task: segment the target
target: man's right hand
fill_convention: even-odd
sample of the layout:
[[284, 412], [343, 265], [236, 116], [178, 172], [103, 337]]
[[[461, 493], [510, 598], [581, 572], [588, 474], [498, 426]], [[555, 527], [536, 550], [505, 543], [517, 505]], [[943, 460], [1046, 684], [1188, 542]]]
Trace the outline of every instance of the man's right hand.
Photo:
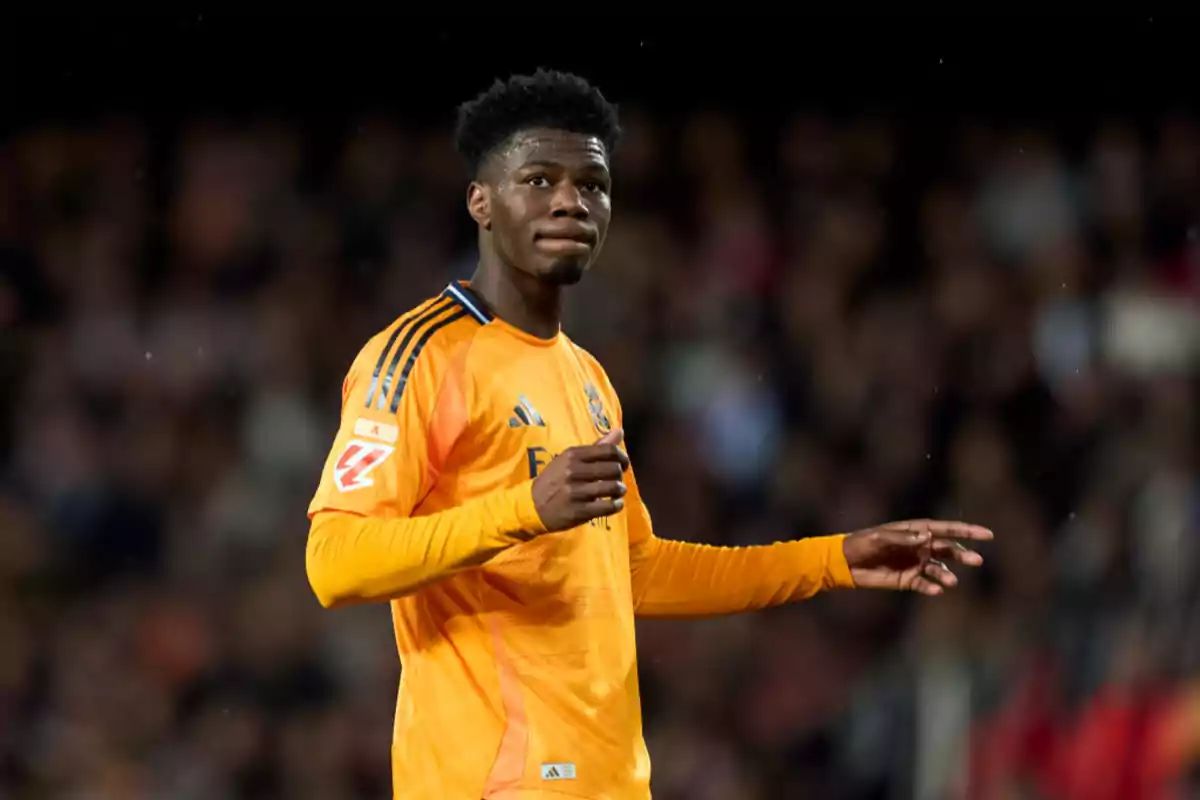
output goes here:
[[613, 430], [592, 445], [572, 447], [552, 459], [533, 482], [532, 493], [536, 509], [548, 533], [571, 529], [592, 519], [618, 513], [624, 506], [623, 497], [627, 489], [621, 479], [630, 462], [628, 456], [620, 446], [623, 439], [623, 430]]

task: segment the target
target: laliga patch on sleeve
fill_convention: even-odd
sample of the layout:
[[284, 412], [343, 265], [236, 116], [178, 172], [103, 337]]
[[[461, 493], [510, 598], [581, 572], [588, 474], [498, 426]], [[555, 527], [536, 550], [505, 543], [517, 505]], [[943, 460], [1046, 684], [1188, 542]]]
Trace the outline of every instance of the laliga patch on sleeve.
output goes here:
[[398, 428], [394, 425], [359, 417], [354, 424], [354, 434], [361, 437], [379, 440], [388, 443], [396, 443], [398, 436]]
[[343, 493], [353, 491], [375, 485], [370, 473], [386, 460], [391, 455], [395, 448], [391, 446], [362, 440], [352, 439], [348, 443], [334, 466], [333, 475], [335, 483]]

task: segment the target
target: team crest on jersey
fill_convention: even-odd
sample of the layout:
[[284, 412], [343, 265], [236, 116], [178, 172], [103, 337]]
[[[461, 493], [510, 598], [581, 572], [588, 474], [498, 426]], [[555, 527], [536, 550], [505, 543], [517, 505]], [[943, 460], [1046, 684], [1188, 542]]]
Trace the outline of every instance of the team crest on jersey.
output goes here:
[[349, 492], [375, 485], [370, 473], [386, 460], [394, 450], [394, 447], [374, 442], [352, 439], [347, 444], [334, 466], [333, 475], [335, 483], [342, 492]]
[[595, 428], [602, 434], [606, 434], [611, 431], [611, 423], [603, 405], [599, 392], [593, 384], [589, 382], [585, 387], [585, 392], [587, 396], [590, 414]]

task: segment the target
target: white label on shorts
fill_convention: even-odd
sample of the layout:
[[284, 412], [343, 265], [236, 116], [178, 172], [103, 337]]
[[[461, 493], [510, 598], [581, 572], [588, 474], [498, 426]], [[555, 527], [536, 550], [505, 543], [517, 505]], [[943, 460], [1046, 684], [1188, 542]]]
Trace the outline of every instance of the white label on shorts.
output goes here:
[[548, 763], [541, 765], [541, 775], [543, 780], [571, 780], [576, 778], [576, 766], [572, 763]]

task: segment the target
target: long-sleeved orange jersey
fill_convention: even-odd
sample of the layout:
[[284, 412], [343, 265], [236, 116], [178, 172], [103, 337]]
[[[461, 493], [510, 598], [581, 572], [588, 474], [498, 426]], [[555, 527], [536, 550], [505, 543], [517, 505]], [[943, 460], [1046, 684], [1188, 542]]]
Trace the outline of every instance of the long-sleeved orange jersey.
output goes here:
[[634, 616], [696, 616], [749, 610], [808, 597], [824, 588], [852, 585], [839, 534], [760, 547], [718, 548], [656, 538], [631, 469], [624, 511], [565, 532], [546, 533], [532, 500], [531, 481], [555, 455], [572, 446], [590, 444], [622, 421], [619, 401], [600, 364], [561, 333], [552, 340], [538, 339], [494, 317], [466, 283], [456, 282], [376, 335], [357, 356], [344, 383], [341, 425], [309, 510], [308, 576], [324, 606], [390, 600], [402, 669], [392, 752], [395, 797], [416, 800], [563, 798], [638, 800], [649, 797], [650, 764], [643, 738], [635, 655]]

